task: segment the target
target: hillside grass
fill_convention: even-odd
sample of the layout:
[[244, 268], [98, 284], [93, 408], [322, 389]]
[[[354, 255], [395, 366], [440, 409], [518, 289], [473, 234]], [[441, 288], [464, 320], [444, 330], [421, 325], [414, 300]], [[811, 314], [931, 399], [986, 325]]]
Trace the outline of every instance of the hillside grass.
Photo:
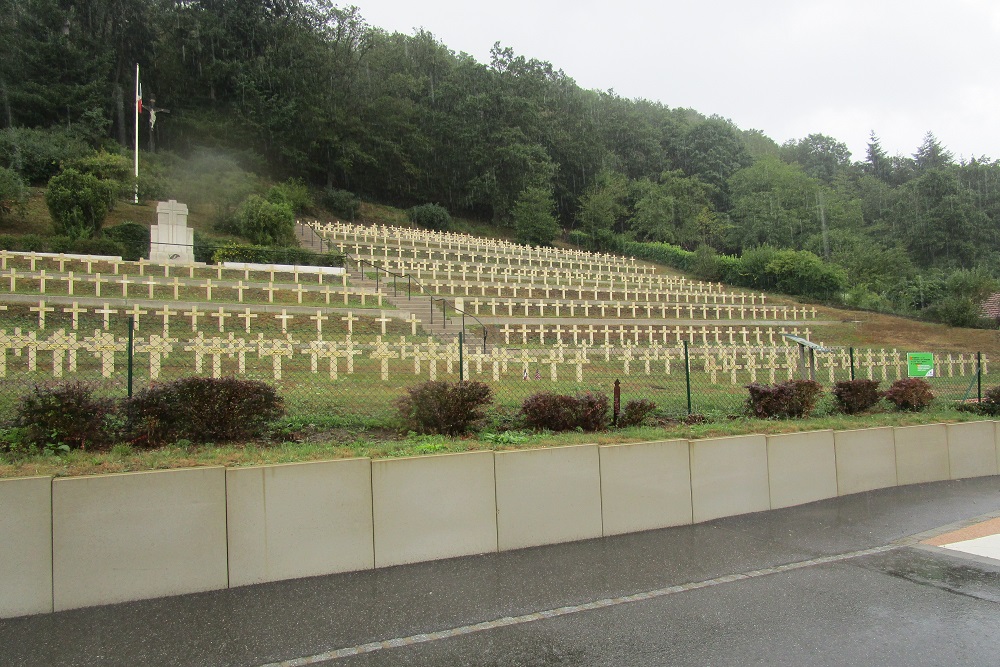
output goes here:
[[863, 415], [826, 414], [807, 419], [789, 420], [732, 419], [720, 422], [689, 425], [677, 422], [592, 433], [573, 432], [563, 433], [486, 430], [468, 437], [426, 436], [400, 433], [383, 423], [323, 416], [280, 421], [274, 424], [268, 437], [245, 443], [216, 445], [197, 445], [183, 440], [156, 450], [140, 450], [123, 443], [101, 452], [77, 450], [62, 454], [48, 452], [0, 453], [0, 478], [24, 477], [41, 475], [62, 477], [210, 466], [238, 467], [364, 457], [377, 459], [477, 451], [500, 451], [585, 444], [609, 445], [666, 440], [714, 438], [750, 434], [776, 434], [827, 429], [840, 430], [973, 421], [981, 418], [942, 402], [935, 402], [928, 411], [916, 413], [880, 412]]
[[[912, 414], [883, 411], [861, 416], [826, 414], [803, 420], [766, 421], [732, 417], [696, 426], [663, 420], [659, 425], [594, 433], [536, 433], [504, 430], [499, 421], [473, 437], [411, 436], [392, 429], [391, 420], [321, 414], [276, 422], [267, 437], [251, 442], [221, 445], [196, 445], [180, 442], [158, 450], [143, 451], [122, 443], [104, 452], [76, 451], [58, 455], [47, 451], [4, 451], [5, 432], [0, 432], [0, 477], [43, 475], [68, 476], [215, 465], [244, 466], [357, 457], [381, 458], [483, 450], [498, 450], [591, 443], [610, 444], [656, 440], [708, 438], [757, 433], [771, 434], [805, 430], [862, 428], [967, 421], [978, 417], [957, 410], [955, 404], [938, 400], [929, 412]], [[813, 340], [830, 345], [895, 348], [901, 351], [982, 352], [1000, 359], [1000, 334], [996, 331], [956, 328], [893, 316], [808, 303], [784, 295], [767, 294], [768, 304], [817, 306], [817, 319], [833, 323], [821, 327], [804, 320], [801, 325], [811, 327]], [[41, 188], [33, 188], [24, 215], [0, 224], [0, 234], [52, 234], [52, 226]], [[121, 201], [105, 220], [106, 228], [127, 221], [155, 224], [155, 201], [137, 205]], [[358, 223], [410, 226], [405, 210], [363, 201]], [[218, 207], [208, 196], [189, 202], [189, 227], [213, 236]], [[455, 219], [454, 231], [511, 240], [511, 230], [473, 220]], [[683, 275], [673, 269], [656, 265], [657, 274]], [[318, 211], [317, 219], [333, 220], [337, 217]]]

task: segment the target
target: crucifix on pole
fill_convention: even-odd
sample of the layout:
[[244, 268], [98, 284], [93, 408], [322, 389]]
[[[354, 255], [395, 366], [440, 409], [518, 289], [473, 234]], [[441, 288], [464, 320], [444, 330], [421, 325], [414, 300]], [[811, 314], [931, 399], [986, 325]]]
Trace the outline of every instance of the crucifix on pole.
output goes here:
[[155, 152], [156, 143], [155, 138], [156, 134], [155, 130], [156, 118], [157, 113], [171, 113], [168, 109], [156, 107], [156, 100], [155, 96], [150, 96], [149, 102], [148, 106], [143, 107], [149, 112], [149, 152]]

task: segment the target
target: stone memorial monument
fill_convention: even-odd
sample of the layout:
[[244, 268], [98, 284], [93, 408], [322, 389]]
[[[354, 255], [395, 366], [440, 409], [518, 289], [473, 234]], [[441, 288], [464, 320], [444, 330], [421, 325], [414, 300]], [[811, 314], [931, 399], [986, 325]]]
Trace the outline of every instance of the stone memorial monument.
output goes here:
[[157, 202], [157, 224], [151, 226], [150, 261], [160, 263], [194, 264], [193, 243], [193, 230], [186, 228], [186, 220], [189, 207], [172, 199], [167, 202]]

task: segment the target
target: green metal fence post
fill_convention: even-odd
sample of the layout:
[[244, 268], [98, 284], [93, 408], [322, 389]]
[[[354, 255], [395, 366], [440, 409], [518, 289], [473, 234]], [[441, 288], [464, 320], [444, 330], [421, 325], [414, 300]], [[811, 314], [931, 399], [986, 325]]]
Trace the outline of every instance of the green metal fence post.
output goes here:
[[459, 361], [460, 381], [464, 382], [464, 331], [460, 331], [458, 335], [459, 347]]
[[982, 403], [982, 354], [980, 350], [977, 354], [977, 393], [978, 403]]
[[687, 402], [687, 411], [688, 415], [692, 415], [692, 403], [691, 386], [690, 369], [689, 348], [689, 344], [687, 340], [683, 341], [685, 365], [686, 386]]
[[854, 348], [852, 347], [849, 348], [850, 356], [850, 377], [851, 381], [855, 381], [855, 369]]
[[130, 399], [133, 394], [133, 372], [134, 350], [134, 330], [135, 320], [134, 316], [129, 316], [128, 343], [127, 366], [127, 394]]

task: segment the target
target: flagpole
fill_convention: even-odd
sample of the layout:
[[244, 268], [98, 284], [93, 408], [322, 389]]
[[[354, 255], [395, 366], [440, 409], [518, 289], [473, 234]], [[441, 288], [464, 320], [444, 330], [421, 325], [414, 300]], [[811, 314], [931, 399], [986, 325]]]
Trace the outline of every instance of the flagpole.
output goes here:
[[139, 65], [137, 62], [136, 67], [136, 80], [135, 99], [133, 104], [135, 117], [134, 157], [134, 175], [135, 177], [134, 200], [135, 205], [139, 203], [139, 184], [138, 180], [139, 176], [139, 106], [141, 98], [141, 90], [139, 80]]

